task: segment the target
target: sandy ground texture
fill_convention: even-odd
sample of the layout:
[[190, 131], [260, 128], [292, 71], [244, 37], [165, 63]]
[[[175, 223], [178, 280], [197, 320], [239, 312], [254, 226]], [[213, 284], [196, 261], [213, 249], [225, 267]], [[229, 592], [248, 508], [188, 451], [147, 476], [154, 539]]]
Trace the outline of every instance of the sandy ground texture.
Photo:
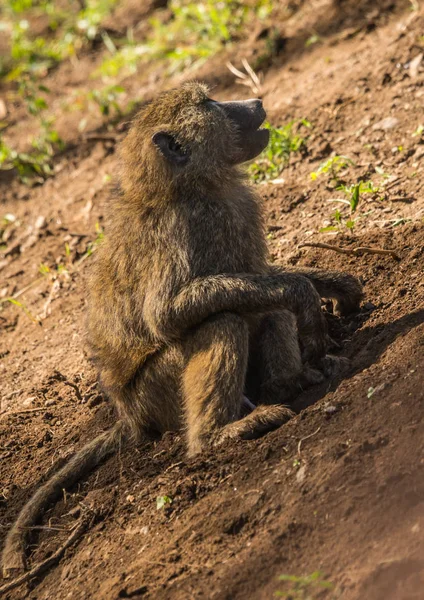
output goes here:
[[[264, 103], [273, 125], [282, 125], [293, 119], [307, 119], [313, 127], [300, 130], [306, 139], [303, 151], [291, 154], [290, 162], [277, 181], [259, 186], [266, 213], [270, 256], [279, 264], [333, 268], [357, 275], [364, 284], [365, 300], [360, 313], [344, 320], [328, 315], [331, 333], [352, 364], [342, 378], [327, 381], [302, 393], [296, 401], [297, 416], [283, 427], [257, 441], [231, 443], [193, 461], [186, 458], [183, 438], [169, 434], [159, 441], [124, 450], [67, 493], [31, 535], [27, 558], [32, 566], [46, 558], [62, 545], [82, 514], [92, 510], [91, 525], [57, 565], [38, 578], [8, 593], [7, 598], [108, 598], [248, 600], [271, 599], [278, 590], [287, 598], [322, 598], [350, 600], [420, 600], [424, 593], [424, 460], [423, 456], [424, 244], [424, 136], [413, 135], [424, 122], [424, 63], [415, 59], [424, 52], [424, 9], [411, 10], [412, 2], [298, 1], [290, 19], [274, 19], [282, 34], [278, 52], [262, 66]], [[0, 424], [0, 543], [23, 505], [44, 478], [89, 439], [115, 422], [113, 411], [96, 386], [95, 375], [85, 352], [84, 333], [85, 298], [84, 283], [91, 257], [81, 259], [96, 238], [96, 223], [101, 224], [117, 168], [117, 142], [126, 133], [122, 120], [103, 139], [78, 134], [76, 116], [59, 110], [61, 101], [71, 90], [88, 87], [87, 74], [99, 58], [94, 49], [75, 64], [66, 62], [46, 77], [57, 107], [60, 132], [69, 145], [56, 159], [54, 178], [30, 189], [11, 174], [0, 174], [0, 213], [16, 216], [5, 251], [0, 254], [0, 297], [17, 296], [23, 307], [3, 301], [0, 314], [1, 419]], [[372, 180], [380, 192], [361, 195], [353, 233], [343, 224], [331, 232], [318, 231], [334, 223], [336, 193], [325, 174], [313, 180], [309, 174], [334, 154], [350, 157], [349, 182]], [[264, 31], [253, 31], [251, 36], [191, 74], [212, 84], [217, 100], [252, 96], [225, 67], [227, 57], [239, 66], [242, 56], [252, 60], [262, 49]], [[152, 66], [126, 79], [127, 96], [147, 98], [189, 76], [166, 77]], [[23, 146], [33, 124], [18, 106], [10, 107], [13, 123], [7, 134]], [[123, 1], [116, 21], [122, 28], [144, 20], [147, 9]], [[323, 248], [299, 246], [306, 243], [327, 243], [350, 249], [364, 246], [389, 250], [397, 254], [342, 254]], [[332, 588], [312, 584], [294, 594], [295, 584], [277, 580], [280, 575], [308, 576], [317, 571]], [[173, 502], [158, 510], [157, 497], [170, 497]], [[304, 45], [313, 31], [320, 37], [318, 43]], [[103, 134], [106, 128], [98, 121], [91, 131]], [[47, 265], [51, 272], [40, 276], [40, 264]]]

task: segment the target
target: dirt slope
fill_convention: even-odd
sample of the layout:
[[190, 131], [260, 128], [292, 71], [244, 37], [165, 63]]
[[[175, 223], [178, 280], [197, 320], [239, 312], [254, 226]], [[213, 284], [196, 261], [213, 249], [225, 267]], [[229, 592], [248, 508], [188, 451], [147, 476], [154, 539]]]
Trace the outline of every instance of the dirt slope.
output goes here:
[[[414, 71], [410, 62], [424, 51], [424, 9], [411, 11], [411, 2], [310, 1], [298, 2], [291, 18], [283, 20], [283, 2], [274, 21], [281, 31], [281, 51], [263, 66], [263, 100], [274, 126], [306, 117], [314, 128], [305, 131], [306, 149], [293, 155], [280, 180], [259, 187], [266, 208], [270, 256], [280, 264], [320, 266], [349, 271], [363, 280], [366, 298], [361, 314], [343, 321], [329, 315], [331, 334], [342, 346], [340, 353], [351, 359], [351, 367], [342, 380], [328, 381], [302, 394], [296, 401], [298, 416], [281, 429], [257, 441], [233, 443], [199, 459], [187, 461], [182, 438], [172, 434], [155, 443], [123, 451], [75, 489], [48, 514], [28, 553], [32, 565], [43, 559], [64, 542], [84, 506], [96, 513], [91, 528], [55, 568], [29, 585], [17, 588], [6, 597], [19, 598], [267, 599], [291, 586], [277, 580], [280, 574], [306, 576], [318, 570], [333, 587], [308, 586], [306, 594], [286, 597], [383, 600], [418, 600], [424, 596], [424, 557], [423, 356], [424, 344], [424, 137], [412, 134], [424, 123], [424, 62]], [[0, 257], [0, 294], [3, 299], [29, 287], [19, 298], [27, 309], [4, 302], [0, 313], [1, 449], [0, 543], [23, 504], [49, 470], [114, 421], [114, 415], [95, 385], [95, 377], [84, 353], [84, 279], [91, 257], [81, 259], [95, 237], [118, 165], [114, 140], [77, 140], [75, 116], [63, 114], [60, 133], [74, 144], [57, 159], [55, 176], [32, 190], [1, 174], [1, 212], [16, 215], [9, 245]], [[325, 174], [312, 181], [310, 173], [334, 153], [353, 159], [348, 181], [372, 180], [381, 192], [361, 196], [353, 235], [345, 226], [324, 234], [318, 229], [334, 223], [334, 193]], [[225, 56], [213, 58], [193, 74], [215, 85], [214, 97], [228, 99], [250, 95], [224, 67]], [[83, 57], [78, 68], [66, 63], [50, 75], [49, 87], [57, 91], [57, 107], [72, 86], [85, 86], [89, 65], [99, 59], [96, 54]], [[127, 92], [144, 98], [186, 76], [165, 80], [151, 68], [125, 81]], [[351, 248], [367, 246], [393, 250], [400, 259], [381, 254], [345, 255], [318, 248], [298, 248], [304, 242], [323, 242]], [[262, 36], [257, 32], [227, 53], [236, 65], [244, 55], [251, 60], [261, 52]], [[11, 135], [23, 145], [31, 125], [17, 109]], [[126, 26], [145, 16], [123, 2], [118, 16]], [[52, 270], [59, 264], [65, 266], [55, 278], [38, 273], [41, 262]], [[172, 504], [157, 511], [157, 497], [172, 497]], [[313, 32], [320, 41], [304, 47]]]

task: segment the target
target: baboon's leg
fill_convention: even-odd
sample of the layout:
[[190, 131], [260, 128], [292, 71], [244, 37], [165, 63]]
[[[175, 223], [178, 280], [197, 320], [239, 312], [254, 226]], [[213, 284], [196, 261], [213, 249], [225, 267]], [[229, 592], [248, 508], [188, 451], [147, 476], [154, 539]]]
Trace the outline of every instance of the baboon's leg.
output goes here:
[[248, 325], [242, 317], [231, 313], [221, 313], [210, 318], [192, 332], [186, 342], [185, 347], [187, 363], [183, 373], [182, 386], [187, 428], [189, 455], [195, 455], [207, 444], [220, 442], [227, 438], [252, 438], [278, 426], [287, 420], [287, 410], [283, 407], [260, 407], [244, 418], [240, 419], [244, 402], [243, 392], [248, 358]]
[[249, 356], [249, 365], [247, 381], [252, 391], [247, 388], [247, 395], [251, 394], [256, 404], [287, 404], [306, 387], [323, 381], [324, 377], [319, 371], [302, 364], [301, 354], [295, 317], [290, 311], [283, 310], [270, 313], [263, 317], [252, 337]]
[[181, 345], [177, 343], [159, 352], [146, 361], [136, 378], [132, 386], [131, 420], [136, 435], [143, 437], [145, 430], [161, 434], [167, 431], [178, 431], [183, 425], [181, 383], [181, 376], [184, 366], [184, 356]]

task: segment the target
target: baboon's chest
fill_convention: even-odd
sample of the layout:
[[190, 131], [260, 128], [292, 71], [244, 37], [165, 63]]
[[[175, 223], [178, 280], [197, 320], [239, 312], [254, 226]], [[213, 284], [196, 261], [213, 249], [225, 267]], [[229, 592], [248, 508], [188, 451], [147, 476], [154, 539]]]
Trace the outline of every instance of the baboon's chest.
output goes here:
[[215, 273], [226, 273], [255, 272], [260, 271], [265, 258], [265, 246], [261, 224], [256, 213], [247, 206], [245, 211], [237, 207], [213, 205], [211, 206], [203, 206], [196, 214], [192, 215], [188, 232], [188, 255], [191, 268], [196, 275]]

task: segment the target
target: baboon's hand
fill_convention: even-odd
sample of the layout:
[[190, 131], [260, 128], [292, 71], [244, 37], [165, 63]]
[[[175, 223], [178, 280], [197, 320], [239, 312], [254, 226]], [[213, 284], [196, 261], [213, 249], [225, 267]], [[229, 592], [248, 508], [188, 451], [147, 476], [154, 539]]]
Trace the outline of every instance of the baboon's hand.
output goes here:
[[311, 365], [319, 367], [328, 349], [328, 341], [327, 324], [324, 314], [321, 309], [320, 297], [314, 289], [311, 289], [310, 296], [306, 299], [303, 311], [299, 314], [297, 319], [299, 338], [302, 351], [302, 361]]

